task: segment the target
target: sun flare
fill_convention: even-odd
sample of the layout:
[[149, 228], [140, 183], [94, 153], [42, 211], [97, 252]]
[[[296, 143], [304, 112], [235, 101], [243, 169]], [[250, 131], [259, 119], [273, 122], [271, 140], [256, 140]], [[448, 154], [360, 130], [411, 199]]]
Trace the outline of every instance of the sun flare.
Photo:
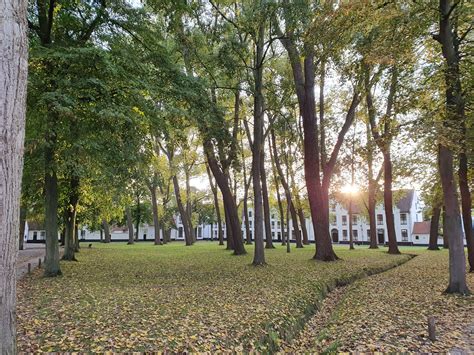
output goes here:
[[341, 192], [346, 193], [354, 194], [358, 192], [359, 190], [358, 186], [349, 184], [346, 185], [345, 185], [341, 188]]

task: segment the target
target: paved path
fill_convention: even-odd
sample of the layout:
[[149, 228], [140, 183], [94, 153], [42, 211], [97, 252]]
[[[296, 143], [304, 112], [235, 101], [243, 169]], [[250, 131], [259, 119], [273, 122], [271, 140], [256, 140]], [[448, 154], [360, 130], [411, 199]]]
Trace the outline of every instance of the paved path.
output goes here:
[[[31, 265], [31, 270], [38, 267], [40, 258], [42, 265], [44, 260], [45, 254], [45, 244], [32, 244], [24, 243], [24, 250], [20, 250], [18, 256], [16, 268], [17, 270], [17, 279], [23, 277], [28, 271], [28, 263], [32, 264]], [[63, 252], [63, 250], [60, 246], [60, 256]]]

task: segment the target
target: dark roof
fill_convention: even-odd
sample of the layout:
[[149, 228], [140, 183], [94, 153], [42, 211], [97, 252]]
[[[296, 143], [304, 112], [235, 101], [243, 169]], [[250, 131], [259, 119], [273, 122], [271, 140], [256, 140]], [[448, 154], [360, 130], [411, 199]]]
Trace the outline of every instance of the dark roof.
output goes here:
[[27, 221], [28, 225], [28, 229], [31, 230], [36, 230], [40, 231], [45, 230], [45, 227], [43, 222], [33, 221]]
[[430, 221], [425, 221], [421, 222], [415, 222], [414, 224], [412, 233], [413, 235], [418, 234], [430, 234]]
[[[414, 196], [414, 192], [416, 192], [412, 189], [407, 189], [409, 190], [398, 190], [394, 191], [394, 195], [398, 196], [399, 198], [398, 202], [396, 204], [400, 211], [403, 212], [409, 212], [413, 202]], [[396, 201], [396, 196], [395, 199]]]

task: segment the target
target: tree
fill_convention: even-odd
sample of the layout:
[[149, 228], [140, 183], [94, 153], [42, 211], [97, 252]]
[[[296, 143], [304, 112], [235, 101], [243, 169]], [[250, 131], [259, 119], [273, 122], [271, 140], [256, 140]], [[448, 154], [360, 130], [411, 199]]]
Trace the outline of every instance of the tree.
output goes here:
[[[464, 250], [463, 234], [456, 185], [454, 178], [453, 157], [453, 149], [451, 145], [441, 141], [439, 148], [439, 171], [441, 180], [446, 217], [446, 223], [443, 227], [443, 232], [449, 241], [449, 267], [450, 275], [447, 293], [469, 294], [469, 290], [466, 283], [466, 270]], [[441, 45], [442, 54], [445, 60], [445, 79], [446, 91], [445, 96], [446, 100], [445, 105], [446, 115], [444, 121], [445, 129], [453, 129], [455, 132], [464, 120], [464, 105], [459, 68], [459, 56], [456, 50], [456, 38], [453, 31], [454, 26], [453, 17], [455, 9], [458, 4], [448, 0], [439, 0], [439, 33], [434, 37]]]
[[0, 227], [2, 234], [0, 241], [0, 249], [2, 253], [0, 260], [0, 354], [16, 354], [16, 321], [15, 316], [16, 294], [16, 263], [18, 243], [21, 180], [22, 174], [25, 115], [26, 110], [27, 60], [28, 54], [26, 12], [28, 2], [3, 0], [0, 4], [1, 11], [0, 16], [0, 50], [2, 54], [0, 60], [0, 99], [2, 103], [0, 111]]
[[[306, 4], [292, 7], [286, 0], [282, 6], [282, 16], [286, 26], [284, 30], [281, 29], [277, 20], [273, 21], [277, 35], [287, 52], [292, 69], [294, 82], [294, 89], [297, 95], [300, 114], [303, 119], [304, 171], [316, 244], [316, 252], [313, 259], [331, 261], [338, 259], [333, 249], [329, 232], [329, 189], [338, 155], [346, 134], [354, 119], [356, 109], [360, 100], [359, 92], [356, 84], [344, 121], [329, 159], [325, 160], [325, 146], [322, 150], [320, 136], [320, 131], [324, 126], [319, 125], [316, 118], [315, 101], [315, 86], [316, 60], [315, 45], [312, 37], [303, 35], [310, 30], [310, 23], [316, 23], [323, 28], [320, 21], [310, 21], [311, 8]], [[324, 8], [321, 12], [327, 10], [331, 14], [334, 10], [331, 6]], [[299, 25], [306, 26], [301, 30], [295, 31]], [[325, 31], [331, 28], [331, 24], [326, 24]], [[300, 50], [298, 46], [299, 42], [303, 43]], [[325, 13], [319, 18], [323, 21]]]

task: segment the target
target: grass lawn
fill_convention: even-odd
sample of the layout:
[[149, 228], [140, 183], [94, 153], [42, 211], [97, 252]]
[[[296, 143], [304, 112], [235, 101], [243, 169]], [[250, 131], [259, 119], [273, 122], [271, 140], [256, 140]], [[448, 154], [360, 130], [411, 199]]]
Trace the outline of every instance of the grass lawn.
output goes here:
[[40, 269], [18, 282], [18, 351], [116, 351], [187, 350], [204, 351], [209, 350], [276, 349], [281, 339], [290, 339], [302, 326], [328, 290], [369, 273], [392, 267], [408, 259], [408, 255], [387, 255], [386, 249], [370, 250], [365, 246], [350, 252], [347, 246], [336, 247], [336, 252], [342, 260], [330, 263], [312, 261], [314, 245], [292, 250], [288, 255], [282, 246], [266, 251], [268, 266], [255, 268], [251, 264], [253, 248], [247, 247], [248, 255], [235, 257], [214, 242], [200, 242], [189, 248], [178, 241], [165, 246], [155, 246], [150, 243], [137, 243], [133, 245], [118, 243], [104, 244], [94, 243], [91, 249], [83, 248], [77, 256], [79, 262], [61, 262], [64, 276], [51, 279], [41, 277]]

